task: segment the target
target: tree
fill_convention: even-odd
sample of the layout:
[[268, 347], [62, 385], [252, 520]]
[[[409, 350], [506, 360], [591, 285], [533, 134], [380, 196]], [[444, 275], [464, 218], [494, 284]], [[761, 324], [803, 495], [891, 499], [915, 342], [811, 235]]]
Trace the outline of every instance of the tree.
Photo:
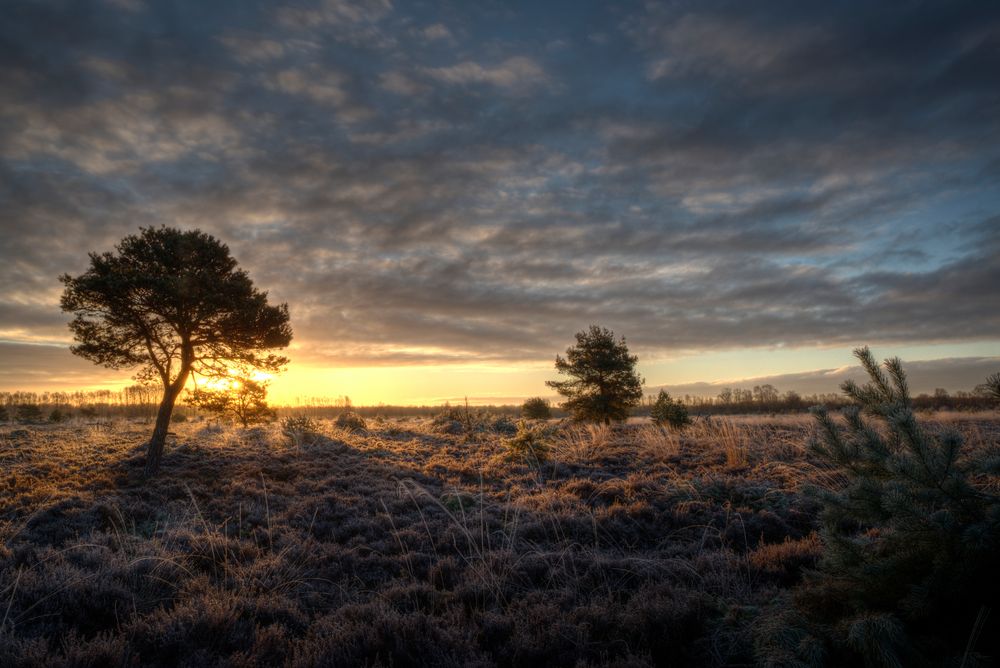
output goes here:
[[[863, 387], [849, 380], [841, 388], [856, 404], [844, 410], [846, 430], [822, 409], [816, 409], [820, 436], [810, 447], [814, 454], [841, 470], [845, 484], [813, 491], [823, 502], [821, 535], [826, 548], [817, 572], [810, 574], [803, 589], [796, 594], [800, 621], [772, 636], [777, 645], [798, 654], [805, 647], [813, 657], [821, 646], [829, 665], [869, 665], [984, 665], [975, 654], [977, 636], [995, 658], [1000, 645], [996, 622], [986, 615], [1000, 597], [1000, 585], [996, 576], [996, 555], [1000, 545], [1000, 497], [995, 492], [995, 475], [1000, 464], [988, 451], [963, 452], [966, 443], [958, 432], [936, 428], [926, 429], [916, 421], [901, 360], [892, 358], [879, 367], [867, 347], [854, 351], [872, 381]], [[807, 636], [821, 639], [819, 644], [805, 640]]]
[[551, 409], [548, 401], [540, 397], [528, 398], [522, 405], [521, 410], [521, 416], [525, 419], [549, 419], [551, 416]]
[[986, 381], [982, 385], [985, 395], [996, 400], [1000, 401], [1000, 373], [995, 373], [987, 377]]
[[803, 404], [802, 396], [797, 392], [793, 390], [787, 390], [782, 397], [782, 401], [790, 408], [800, 408]]
[[776, 402], [778, 400], [779, 394], [777, 388], [770, 384], [753, 386], [752, 395], [755, 402], [763, 404], [768, 404]]
[[209, 412], [236, 420], [245, 428], [252, 424], [270, 422], [276, 418], [276, 412], [266, 404], [267, 383], [257, 382], [246, 377], [236, 378], [226, 381], [226, 386], [216, 390], [195, 388], [188, 396], [187, 403]]
[[148, 477], [158, 471], [173, 407], [190, 375], [226, 378], [231, 367], [278, 372], [288, 360], [267, 351], [287, 347], [292, 335], [287, 305], [269, 306], [266, 292], [257, 291], [246, 272], [238, 268], [226, 245], [204, 232], [162, 228], [142, 228], [140, 234], [124, 237], [116, 247], [116, 252], [90, 253], [90, 268], [79, 277], [61, 276], [65, 287], [61, 302], [62, 310], [76, 315], [69, 325], [77, 343], [70, 351], [103, 366], [115, 369], [138, 367], [137, 380], [159, 379], [164, 390], [148, 447], [145, 473]]
[[594, 325], [589, 330], [575, 334], [576, 345], [567, 349], [565, 359], [556, 355], [555, 368], [560, 374], [571, 376], [570, 380], [545, 382], [568, 400], [562, 405], [577, 421], [590, 420], [610, 424], [611, 420], [622, 421], [628, 417], [629, 409], [641, 402], [643, 380], [634, 369], [639, 358], [629, 354], [624, 336], [617, 340], [611, 330]]
[[661, 389], [657, 398], [651, 409], [650, 415], [653, 422], [658, 425], [668, 425], [673, 428], [680, 429], [692, 423], [686, 408], [680, 401], [672, 399], [670, 395], [665, 390]]

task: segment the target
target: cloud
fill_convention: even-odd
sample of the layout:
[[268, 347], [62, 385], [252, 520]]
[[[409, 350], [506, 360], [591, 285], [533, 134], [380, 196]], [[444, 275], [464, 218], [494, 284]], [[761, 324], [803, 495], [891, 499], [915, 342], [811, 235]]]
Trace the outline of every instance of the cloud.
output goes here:
[[443, 40], [450, 41], [452, 37], [452, 33], [447, 26], [441, 23], [436, 23], [423, 28], [421, 31], [422, 36], [429, 41]]
[[233, 35], [220, 36], [219, 41], [226, 46], [238, 62], [245, 64], [270, 61], [281, 58], [286, 52], [285, 46], [281, 41], [250, 35]]
[[394, 71], [390, 71], [381, 74], [379, 80], [381, 87], [388, 91], [399, 95], [410, 96], [415, 96], [426, 92], [430, 90], [429, 86], [416, 81], [402, 72]]
[[431, 78], [445, 83], [461, 85], [474, 84], [486, 84], [510, 90], [524, 91], [547, 82], [548, 78], [543, 69], [532, 59], [522, 56], [514, 56], [494, 66], [485, 66], [475, 61], [465, 61], [449, 66], [424, 69], [424, 73]]
[[995, 114], [999, 11], [972, 2], [888, 9], [873, 5], [651, 4], [626, 11], [595, 4], [574, 23], [542, 6], [531, 16], [470, 4], [449, 9], [369, 3], [299, 3], [234, 11], [222, 3], [154, 3], [134, 14], [96, 3], [5, 8], [0, 27], [0, 257], [0, 330], [8, 340], [66, 342], [57, 276], [84, 271], [87, 251], [103, 251], [144, 224], [203, 228], [225, 240], [257, 284], [291, 307], [299, 361], [323, 364], [537, 363], [564, 349], [574, 333], [595, 322], [625, 334], [644, 359], [736, 347], [923, 344], [998, 340], [1000, 238], [997, 234], [1000, 118]]

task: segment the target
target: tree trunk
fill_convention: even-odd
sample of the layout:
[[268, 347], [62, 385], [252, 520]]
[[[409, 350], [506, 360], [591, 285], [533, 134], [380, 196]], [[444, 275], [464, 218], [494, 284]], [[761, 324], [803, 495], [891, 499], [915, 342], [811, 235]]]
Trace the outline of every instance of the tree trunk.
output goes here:
[[163, 453], [166, 438], [174, 405], [179, 392], [175, 391], [173, 385], [166, 387], [158, 410], [154, 429], [148, 444], [147, 456], [144, 474], [147, 478], [155, 475], [159, 468]]
[[193, 355], [190, 350], [185, 350], [182, 359], [182, 364], [180, 372], [175, 380], [164, 387], [164, 394], [159, 407], [153, 433], [148, 445], [144, 476], [149, 477], [155, 475], [159, 468], [163, 453], [166, 438], [174, 405], [184, 386], [191, 367], [191, 362]]

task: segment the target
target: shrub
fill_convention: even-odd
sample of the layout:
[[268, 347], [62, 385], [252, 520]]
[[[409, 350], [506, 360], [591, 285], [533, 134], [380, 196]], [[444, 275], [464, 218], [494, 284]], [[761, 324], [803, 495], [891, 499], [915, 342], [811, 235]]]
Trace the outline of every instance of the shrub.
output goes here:
[[318, 434], [318, 425], [314, 420], [306, 416], [290, 416], [282, 419], [280, 423], [281, 432], [292, 444], [298, 447], [314, 442]]
[[522, 405], [521, 410], [521, 416], [526, 419], [547, 419], [551, 418], [551, 410], [549, 402], [539, 397], [528, 398]]
[[530, 466], [536, 467], [548, 460], [551, 447], [550, 439], [551, 431], [545, 425], [531, 424], [526, 421], [522, 420], [517, 423], [517, 432], [511, 437], [503, 439], [502, 443], [506, 449], [508, 459], [512, 461], [523, 461]]
[[50, 422], [57, 423], [63, 422], [70, 419], [71, 415], [69, 413], [65, 413], [58, 408], [54, 408], [50, 413], [48, 419]]
[[34, 404], [23, 404], [17, 407], [15, 415], [17, 422], [24, 424], [29, 424], [42, 422], [43, 418], [42, 412], [39, 406]]
[[845, 411], [845, 431], [824, 410], [816, 409], [820, 437], [810, 446], [812, 453], [839, 468], [848, 479], [842, 489], [815, 491], [823, 503], [821, 536], [826, 547], [818, 569], [796, 595], [798, 612], [788, 625], [799, 630], [771, 632], [769, 650], [791, 641], [818, 657], [816, 637], [832, 663], [882, 665], [966, 665], [984, 657], [975, 653], [977, 637], [989, 645], [987, 652], [995, 658], [1000, 646], [996, 621], [985, 616], [1000, 597], [996, 571], [996, 554], [1000, 546], [1000, 499], [989, 486], [999, 464], [980, 453], [963, 453], [963, 438], [956, 432], [927, 430], [915, 420], [903, 367], [898, 359], [887, 360], [880, 369], [867, 347], [854, 351], [872, 380], [865, 387], [846, 381], [842, 390], [858, 404]]
[[8, 410], [6, 406], [0, 404], [0, 422], [8, 422], [10, 419], [10, 415]]
[[691, 423], [691, 419], [685, 406], [678, 400], [673, 400], [668, 393], [661, 389], [657, 398], [651, 409], [651, 417], [653, 422], [660, 426], [667, 425], [676, 429], [682, 429]]
[[351, 431], [358, 431], [365, 430], [367, 426], [365, 421], [362, 416], [355, 412], [351, 411], [347, 411], [337, 416], [335, 423], [337, 427]]

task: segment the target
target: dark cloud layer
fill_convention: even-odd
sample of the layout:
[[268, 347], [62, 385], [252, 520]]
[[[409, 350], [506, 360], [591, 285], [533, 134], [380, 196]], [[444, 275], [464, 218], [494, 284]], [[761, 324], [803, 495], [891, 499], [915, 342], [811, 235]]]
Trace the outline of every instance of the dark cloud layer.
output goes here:
[[355, 365], [548, 358], [591, 321], [621, 330], [644, 355], [748, 346], [997, 341], [1000, 320], [1000, 6], [979, 2], [885, 3], [418, 3], [334, 0], [290, 3], [13, 0], [0, 10], [0, 340], [57, 342], [67, 336], [58, 307], [58, 274], [83, 270], [88, 250], [103, 250], [141, 225], [200, 227], [223, 238], [259, 284], [291, 305], [300, 362]]

